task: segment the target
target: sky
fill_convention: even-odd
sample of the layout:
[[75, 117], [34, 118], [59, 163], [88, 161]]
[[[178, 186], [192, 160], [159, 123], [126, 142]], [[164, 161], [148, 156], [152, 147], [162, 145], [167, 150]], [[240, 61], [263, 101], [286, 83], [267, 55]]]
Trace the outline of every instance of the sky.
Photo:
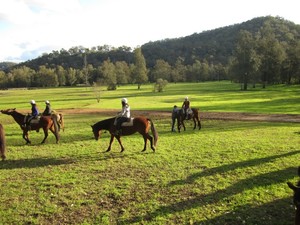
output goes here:
[[0, 62], [21, 62], [37, 58], [43, 54], [63, 49], [68, 50], [73, 47], [80, 46], [87, 48], [106, 45], [114, 47], [126, 46], [136, 48], [148, 42], [188, 36], [192, 34], [245, 22], [254, 18], [264, 16], [277, 16], [300, 25], [299, 0], [179, 0], [0, 0]]

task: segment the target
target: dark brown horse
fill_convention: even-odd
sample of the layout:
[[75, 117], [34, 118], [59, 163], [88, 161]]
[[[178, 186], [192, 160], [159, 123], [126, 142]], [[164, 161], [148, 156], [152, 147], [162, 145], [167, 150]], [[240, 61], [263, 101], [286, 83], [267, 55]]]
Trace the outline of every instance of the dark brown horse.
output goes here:
[[30, 129], [26, 126], [24, 127], [23, 125], [26, 120], [27, 115], [24, 115], [18, 112], [14, 109], [8, 109], [6, 110], [1, 110], [0, 112], [7, 115], [11, 115], [14, 119], [20, 126], [20, 127], [23, 131], [23, 137], [25, 140], [27, 145], [31, 143], [30, 139], [29, 141], [29, 136], [28, 132], [33, 130], [38, 131], [42, 128], [44, 132], [44, 138], [42, 142], [40, 143], [44, 144], [48, 136], [48, 130], [49, 130], [54, 134], [56, 139], [56, 143], [60, 142], [59, 141], [59, 133], [58, 124], [56, 118], [51, 116], [41, 116], [39, 120], [33, 123], [33, 119], [30, 125]]
[[200, 131], [201, 127], [201, 121], [200, 123], [199, 113], [198, 109], [194, 108], [191, 108], [191, 112], [193, 113], [188, 114], [188, 118], [186, 119], [186, 117], [183, 109], [179, 109], [176, 114], [177, 122], [178, 133], [179, 131], [180, 133], [181, 125], [184, 129], [185, 132], [186, 128], [184, 123], [184, 119], [185, 120], [188, 120], [193, 119], [194, 124], [194, 128], [193, 129], [195, 130], [198, 124], [198, 128]]
[[[123, 123], [122, 126], [122, 134], [120, 135], [115, 135], [116, 127], [114, 124], [115, 120], [115, 116], [114, 118], [111, 118], [100, 121], [91, 126], [95, 139], [98, 140], [100, 136], [101, 130], [105, 130], [109, 131], [111, 136], [109, 146], [106, 152], [108, 152], [111, 150], [111, 146], [113, 142], [115, 137], [118, 141], [121, 147], [121, 152], [125, 151], [120, 138], [122, 136], [124, 136], [131, 135], [137, 132], [141, 134], [143, 136], [144, 140], [144, 147], [142, 151], [145, 151], [146, 149], [147, 144], [147, 140], [149, 140], [151, 145], [151, 149], [155, 152], [155, 148], [158, 138], [158, 134], [153, 123], [151, 119], [144, 117], [138, 117], [132, 118], [130, 124]], [[149, 135], [149, 132], [150, 128], [153, 135], [153, 137]]]
[[6, 152], [6, 147], [5, 136], [4, 129], [1, 123], [0, 125], [0, 153], [2, 160], [5, 160], [6, 156], [5, 154]]
[[[293, 202], [295, 206], [296, 210], [295, 215], [295, 225], [300, 225], [300, 180], [298, 181], [296, 186], [290, 182], [287, 183], [290, 188], [294, 191]], [[300, 167], [298, 167], [298, 174], [300, 177]]]

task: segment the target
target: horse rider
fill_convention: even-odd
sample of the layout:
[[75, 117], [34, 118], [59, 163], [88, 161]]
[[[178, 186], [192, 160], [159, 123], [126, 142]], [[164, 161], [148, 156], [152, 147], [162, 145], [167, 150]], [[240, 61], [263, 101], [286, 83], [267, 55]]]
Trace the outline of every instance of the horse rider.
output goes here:
[[49, 116], [53, 113], [52, 112], [51, 106], [49, 100], [47, 100], [45, 101], [46, 107], [43, 113], [41, 114], [45, 116]]
[[115, 135], [121, 135], [121, 126], [123, 122], [127, 122], [130, 118], [130, 106], [129, 106], [127, 98], [122, 98], [121, 101], [122, 106], [122, 110], [117, 114], [116, 121], [116, 130]]
[[25, 127], [29, 127], [30, 129], [30, 126], [29, 126], [32, 119], [37, 118], [39, 114], [39, 113], [35, 100], [31, 100], [30, 102], [31, 106], [31, 114], [28, 116], [27, 120], [23, 126]]
[[172, 127], [171, 132], [176, 132], [175, 128], [174, 128], [178, 112], [179, 109], [178, 109], [177, 105], [174, 105], [172, 112]]
[[182, 105], [183, 111], [184, 109], [185, 119], [188, 119], [188, 111], [190, 107], [190, 100], [189, 102], [188, 97], [185, 97], [184, 101]]

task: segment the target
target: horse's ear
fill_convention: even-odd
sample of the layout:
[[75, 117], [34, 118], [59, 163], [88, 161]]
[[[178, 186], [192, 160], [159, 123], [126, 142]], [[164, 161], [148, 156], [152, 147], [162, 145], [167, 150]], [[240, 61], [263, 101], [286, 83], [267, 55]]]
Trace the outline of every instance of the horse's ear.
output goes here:
[[13, 108], [13, 111], [17, 110], [15, 109], [17, 108]]

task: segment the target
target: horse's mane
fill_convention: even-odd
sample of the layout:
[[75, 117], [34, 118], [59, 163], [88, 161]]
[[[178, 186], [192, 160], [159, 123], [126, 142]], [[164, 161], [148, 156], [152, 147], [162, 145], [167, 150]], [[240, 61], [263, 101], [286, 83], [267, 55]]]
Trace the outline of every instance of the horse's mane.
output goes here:
[[108, 130], [110, 126], [114, 123], [116, 117], [112, 117], [114, 118], [110, 118], [103, 120], [102, 120], [94, 124], [93, 127], [98, 130], [101, 129], [103, 129]]

